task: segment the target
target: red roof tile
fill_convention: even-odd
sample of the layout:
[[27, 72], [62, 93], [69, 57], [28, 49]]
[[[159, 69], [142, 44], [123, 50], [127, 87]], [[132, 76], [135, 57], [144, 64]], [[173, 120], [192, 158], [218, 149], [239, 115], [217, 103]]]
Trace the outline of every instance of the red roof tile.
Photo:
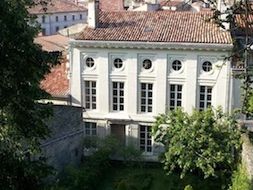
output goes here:
[[[44, 90], [50, 94], [55, 97], [62, 96], [67, 96], [69, 92], [69, 80], [67, 76], [67, 62], [66, 55], [63, 53], [64, 58], [61, 60], [61, 64], [56, 66], [51, 69], [51, 73], [50, 73], [44, 77], [46, 78], [42, 81], [41, 82], [41, 86]], [[59, 35], [54, 35], [50, 36], [43, 36], [35, 38], [34, 42], [41, 45], [43, 50], [50, 52], [58, 52], [56, 51], [62, 52], [66, 51], [66, 46], [67, 48], [69, 38]]]
[[[28, 10], [30, 14], [36, 14], [53, 13], [72, 12], [88, 11], [87, 10], [85, 7], [76, 5], [75, 3], [65, 0], [52, 0], [48, 2], [46, 6], [39, 4], [29, 9]], [[46, 8], [46, 12], [45, 10]]]
[[123, 0], [100, 0], [99, 2], [99, 6], [100, 10], [105, 11], [120, 11], [124, 10], [124, 4]]
[[174, 0], [170, 1], [167, 0], [163, 1], [159, 4], [162, 6], [177, 6], [182, 4], [186, 4], [184, 3], [186, 2], [178, 0]]
[[113, 41], [133, 41], [156, 42], [170, 42], [193, 43], [206, 43], [227, 44], [231, 44], [232, 42], [231, 36], [229, 32], [223, 31], [212, 22], [205, 21], [213, 15], [209, 12], [198, 12], [200, 13], [186, 12], [160, 11], [154, 12], [140, 12], [122, 11], [120, 12], [100, 12], [98, 26], [95, 30], [87, 27], [84, 30], [76, 39], [81, 40], [90, 40]]
[[64, 51], [68, 45], [69, 38], [66, 37], [58, 34], [59, 35], [42, 36], [40, 36], [34, 39], [34, 42], [41, 45], [43, 50], [50, 52], [59, 51]]
[[65, 58], [61, 63], [60, 65], [57, 65], [51, 69], [51, 73], [50, 73], [44, 77], [46, 78], [41, 82], [41, 85], [42, 89], [43, 89], [50, 94], [55, 97], [62, 96], [67, 96], [69, 92], [69, 81], [67, 77], [67, 67], [66, 65], [67, 61]]
[[246, 33], [246, 20], [248, 20], [249, 25], [248, 30], [249, 35], [253, 36], [253, 15], [252, 13], [248, 15], [248, 19], [245, 17], [247, 16], [243, 14], [239, 14], [235, 16], [236, 20], [235, 19], [236, 23], [236, 33], [239, 35], [245, 35]]

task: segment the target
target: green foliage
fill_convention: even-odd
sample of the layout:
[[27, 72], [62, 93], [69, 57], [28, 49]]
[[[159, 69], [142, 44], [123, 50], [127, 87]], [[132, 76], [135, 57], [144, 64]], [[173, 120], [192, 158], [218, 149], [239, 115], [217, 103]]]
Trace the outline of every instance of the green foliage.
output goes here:
[[234, 172], [232, 176], [232, 184], [229, 189], [230, 190], [252, 190], [253, 188], [251, 182], [248, 177], [248, 175], [245, 168], [241, 163], [239, 166], [238, 164], [238, 167]]
[[46, 137], [49, 133], [46, 123], [46, 119], [52, 114], [51, 110], [49, 106], [43, 106], [38, 103], [38, 100], [48, 97], [48, 94], [40, 88], [40, 82], [49, 71], [51, 66], [55, 64], [57, 60], [56, 56], [43, 51], [40, 46], [33, 43], [35, 37], [39, 30], [32, 17], [28, 14], [27, 7], [35, 5], [32, 0], [0, 0], [0, 58], [1, 62], [0, 67], [1, 74], [0, 75], [0, 177], [1, 189], [38, 189], [41, 184], [41, 180], [49, 173], [49, 169], [45, 164], [45, 160], [36, 155], [41, 151], [39, 146], [41, 139]]
[[169, 173], [177, 169], [181, 169], [181, 177], [184, 177], [187, 172], [200, 171], [204, 174], [204, 177], [215, 176], [217, 171], [222, 168], [224, 173], [232, 171], [236, 161], [236, 154], [240, 149], [240, 133], [237, 127], [235, 118], [222, 112], [221, 109], [216, 110], [208, 109], [205, 111], [193, 111], [193, 115], [189, 115], [178, 108], [177, 110], [168, 112], [167, 114], [162, 114], [157, 117], [153, 127], [153, 133], [155, 141], [162, 143], [165, 147], [165, 151], [162, 158], [162, 163], [164, 163], [164, 169]]
[[188, 186], [185, 186], [184, 190], [193, 190], [193, 187], [190, 185], [186, 185]]
[[152, 175], [148, 173], [139, 173], [137, 174], [131, 174], [125, 178], [120, 179], [116, 184], [116, 190], [145, 190], [150, 189], [151, 184], [153, 179], [152, 180]]

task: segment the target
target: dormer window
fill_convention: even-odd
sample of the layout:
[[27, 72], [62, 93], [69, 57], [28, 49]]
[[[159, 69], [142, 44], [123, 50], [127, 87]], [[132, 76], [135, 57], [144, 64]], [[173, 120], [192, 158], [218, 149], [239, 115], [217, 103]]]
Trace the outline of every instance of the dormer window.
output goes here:
[[145, 59], [142, 64], [142, 67], [147, 70], [151, 68], [152, 67], [152, 63], [151, 60], [147, 59]]
[[86, 60], [86, 66], [90, 68], [92, 68], [94, 65], [94, 59], [90, 57], [89, 56]]
[[212, 70], [212, 63], [208, 61], [205, 61], [202, 65], [202, 69], [206, 72], [208, 72]]

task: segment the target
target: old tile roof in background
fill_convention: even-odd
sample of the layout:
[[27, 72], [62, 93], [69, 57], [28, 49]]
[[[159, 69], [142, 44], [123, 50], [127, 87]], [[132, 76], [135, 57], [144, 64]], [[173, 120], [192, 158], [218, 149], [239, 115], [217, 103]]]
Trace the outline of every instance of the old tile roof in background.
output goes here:
[[99, 6], [100, 10], [105, 11], [120, 11], [124, 10], [124, 4], [123, 0], [100, 0], [99, 2]]
[[189, 12], [164, 11], [150, 12], [140, 12], [123, 11], [119, 12], [100, 12], [98, 26], [95, 30], [87, 27], [84, 30], [76, 39], [81, 40], [90, 40], [113, 41], [133, 41], [156, 42], [170, 42], [193, 43], [204, 43], [227, 44], [231, 44], [232, 42], [231, 36], [229, 32], [223, 31], [212, 22], [209, 22], [205, 20], [211, 17], [212, 13], [208, 12], [201, 12], [197, 13]]
[[[246, 16], [242, 14], [238, 15], [237, 14], [235, 18], [236, 18], [235, 22], [236, 24], [235, 29], [236, 35], [241, 36], [239, 35], [244, 36], [246, 33]], [[253, 37], [253, 13], [251, 13], [250, 15], [249, 13], [248, 20], [249, 26], [248, 30], [248, 34], [252, 37]]]
[[68, 95], [69, 93], [69, 80], [67, 76], [67, 64], [68, 60], [66, 58], [66, 48], [68, 44], [69, 38], [59, 35], [54, 35], [50, 36], [43, 36], [35, 38], [34, 42], [41, 45], [43, 50], [50, 52], [63, 52], [63, 57], [60, 62], [62, 62], [58, 65], [57, 65], [51, 69], [51, 73], [50, 73], [44, 77], [46, 78], [42, 81], [41, 82], [41, 86], [43, 89], [54, 97], [64, 97]]
[[69, 38], [66, 37], [58, 34], [56, 35], [44, 36], [40, 36], [34, 39], [34, 42], [41, 45], [43, 49], [44, 50], [49, 52], [58, 51], [64, 51], [68, 45]]
[[[65, 0], [50, 0], [46, 6], [41, 6], [43, 5], [39, 4], [29, 9], [28, 10], [30, 14], [37, 14], [54, 13], [72, 12], [88, 11], [86, 10], [88, 9], [82, 6], [79, 6], [72, 2]], [[45, 13], [45, 9], [46, 7], [46, 11]]]
[[69, 81], [67, 77], [67, 68], [66, 63], [67, 65], [67, 60], [65, 59], [63, 60], [62, 60], [60, 65], [57, 65], [51, 69], [51, 73], [50, 73], [44, 77], [46, 78], [41, 82], [41, 85], [42, 89], [43, 89], [54, 97], [63, 97], [68, 95], [69, 93]]

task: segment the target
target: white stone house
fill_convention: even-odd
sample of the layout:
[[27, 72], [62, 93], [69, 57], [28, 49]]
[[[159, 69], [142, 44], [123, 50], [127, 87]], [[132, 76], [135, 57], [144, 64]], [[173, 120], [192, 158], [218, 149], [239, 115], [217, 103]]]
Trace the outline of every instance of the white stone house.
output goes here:
[[72, 97], [72, 104], [84, 107], [83, 116], [85, 124], [85, 134], [103, 136], [111, 134], [115, 135], [126, 145], [131, 143], [144, 152], [147, 158], [153, 159], [160, 151], [159, 147], [153, 140], [150, 133], [152, 124], [156, 115], [181, 106], [186, 112], [191, 112], [193, 108], [204, 110], [210, 105], [214, 107], [221, 106], [225, 112], [230, 112], [239, 100], [233, 98], [240, 87], [234, 83], [230, 61], [223, 59], [231, 54], [232, 47], [232, 40], [229, 33], [218, 28], [214, 23], [204, 21], [212, 14], [205, 12], [200, 13], [163, 11], [153, 12], [129, 12], [125, 11], [113, 12], [96, 12], [95, 4], [90, 2], [88, 26], [76, 39], [70, 42], [70, 93]]
[[72, 2], [65, 0], [53, 0], [48, 3], [46, 6], [38, 5], [29, 9], [29, 13], [37, 16], [37, 19], [36, 19], [41, 26], [41, 31], [42, 35], [51, 35], [55, 34], [60, 30], [79, 23], [86, 23], [87, 21], [87, 17], [88, 11], [85, 7], [81, 6], [78, 5]]

